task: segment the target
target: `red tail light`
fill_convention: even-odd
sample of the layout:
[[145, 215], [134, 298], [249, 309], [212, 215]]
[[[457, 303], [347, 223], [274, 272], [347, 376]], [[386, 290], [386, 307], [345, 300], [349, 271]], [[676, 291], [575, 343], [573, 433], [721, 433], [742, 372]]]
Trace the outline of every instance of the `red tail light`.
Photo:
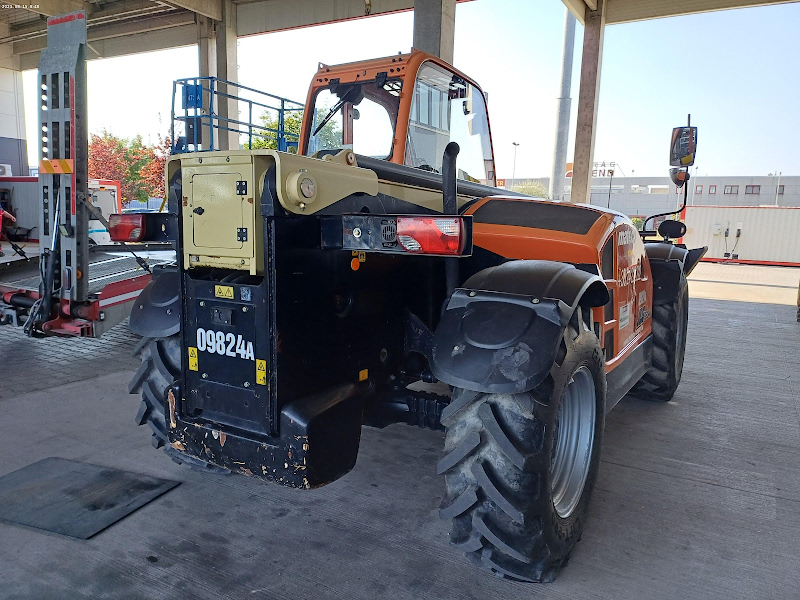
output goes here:
[[109, 218], [109, 230], [110, 236], [113, 241], [133, 242], [138, 242], [145, 238], [146, 230], [146, 223], [145, 214], [141, 213], [137, 214], [112, 214]]
[[465, 241], [465, 235], [463, 219], [455, 217], [397, 217], [397, 241], [404, 250], [411, 253], [442, 255], [460, 255], [464, 249]]

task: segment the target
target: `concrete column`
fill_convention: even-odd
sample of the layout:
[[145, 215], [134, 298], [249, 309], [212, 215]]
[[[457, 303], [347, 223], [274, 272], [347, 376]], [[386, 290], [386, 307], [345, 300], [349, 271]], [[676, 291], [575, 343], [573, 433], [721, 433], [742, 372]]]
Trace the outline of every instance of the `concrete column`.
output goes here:
[[[216, 23], [216, 69], [218, 78], [234, 83], [238, 83], [237, 46], [237, 18], [236, 5], [230, 0], [222, 0], [223, 12], [223, 21]], [[217, 97], [217, 112], [220, 117], [220, 127], [227, 126], [231, 128], [238, 128], [236, 124], [226, 123], [223, 119], [227, 118], [239, 120], [238, 107], [238, 101]], [[219, 149], [240, 149], [239, 133], [219, 130]], [[239, 93], [235, 87], [220, 85], [220, 92], [235, 96]]]
[[562, 56], [562, 70], [560, 95], [558, 99], [558, 107], [555, 144], [553, 166], [550, 181], [549, 197], [554, 200], [563, 200], [566, 161], [567, 157], [569, 126], [571, 106], [571, 86], [573, 66], [574, 44], [576, 19], [569, 9], [565, 9], [565, 18], [564, 41]]
[[[10, 164], [13, 176], [28, 176], [28, 166], [22, 76], [20, 69], [19, 58], [12, 55], [12, 44], [2, 44], [0, 48], [0, 164]], [[9, 26], [5, 23], [0, 23], [0, 39], [9, 36]]]
[[416, 49], [435, 55], [452, 64], [453, 60], [456, 0], [414, 0], [414, 22], [413, 45]]
[[202, 77], [216, 76], [216, 39], [214, 21], [209, 18], [199, 15], [197, 16], [198, 52], [199, 75]]
[[[216, 56], [216, 43], [215, 26], [213, 20], [198, 14], [197, 19], [198, 47], [198, 55], [199, 77], [216, 77], [217, 73]], [[208, 146], [211, 138], [210, 127], [205, 124], [201, 126], [200, 139], [204, 148]], [[205, 108], [200, 111], [203, 115], [208, 114], [208, 109], [211, 99], [210, 93], [204, 93], [203, 104]], [[203, 82], [203, 87], [207, 87], [207, 82]], [[215, 143], [218, 147], [218, 139]], [[216, 138], [217, 132], [214, 133]]]
[[580, 89], [579, 96], [571, 196], [570, 201], [574, 203], [588, 203], [591, 199], [591, 188], [594, 148], [598, 107], [604, 31], [605, 25], [605, 5], [607, 0], [596, 0], [597, 10], [586, 9]]

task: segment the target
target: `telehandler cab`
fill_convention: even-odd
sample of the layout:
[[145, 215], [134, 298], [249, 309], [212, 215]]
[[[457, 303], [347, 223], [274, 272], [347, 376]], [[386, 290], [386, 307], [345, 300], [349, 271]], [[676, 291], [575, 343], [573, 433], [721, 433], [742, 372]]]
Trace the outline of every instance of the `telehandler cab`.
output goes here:
[[[686, 277], [704, 253], [671, 242], [677, 222], [661, 224], [662, 240], [645, 242], [627, 216], [604, 208], [536, 199], [495, 187], [495, 167], [484, 93], [470, 78], [434, 56], [415, 51], [409, 54], [336, 66], [321, 65], [310, 87], [296, 153], [265, 149], [188, 152], [170, 157], [165, 172], [174, 227], [147, 228], [149, 215], [123, 215], [114, 221], [115, 236], [176, 236], [178, 265], [157, 270], [131, 311], [130, 328], [144, 337], [136, 349], [143, 361], [129, 388], [143, 398], [136, 422], [151, 425], [154, 444], [189, 465], [228, 470], [294, 487], [313, 488], [332, 482], [354, 468], [362, 425], [382, 426], [398, 422], [446, 431], [443, 456], [435, 467], [447, 486], [440, 514], [452, 522], [451, 545], [496, 575], [522, 581], [552, 581], [580, 537], [597, 474], [605, 414], [628, 392], [653, 400], [670, 401], [681, 379], [686, 337], [688, 299]], [[696, 128], [676, 129], [672, 156], [683, 169], [674, 179], [683, 184], [695, 154]], [[412, 391], [408, 386], [418, 381], [449, 384], [451, 395]]]

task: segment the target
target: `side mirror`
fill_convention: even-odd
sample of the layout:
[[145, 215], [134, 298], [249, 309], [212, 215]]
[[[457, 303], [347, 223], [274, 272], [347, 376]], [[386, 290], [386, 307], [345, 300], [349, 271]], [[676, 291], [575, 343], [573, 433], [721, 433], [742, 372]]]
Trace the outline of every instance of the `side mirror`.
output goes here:
[[697, 139], [697, 127], [679, 127], [673, 129], [670, 153], [670, 166], [675, 167], [688, 167], [694, 164], [695, 158]]
[[658, 227], [658, 233], [666, 239], [677, 239], [685, 235], [687, 229], [685, 224], [679, 221], [667, 219], [662, 222]]

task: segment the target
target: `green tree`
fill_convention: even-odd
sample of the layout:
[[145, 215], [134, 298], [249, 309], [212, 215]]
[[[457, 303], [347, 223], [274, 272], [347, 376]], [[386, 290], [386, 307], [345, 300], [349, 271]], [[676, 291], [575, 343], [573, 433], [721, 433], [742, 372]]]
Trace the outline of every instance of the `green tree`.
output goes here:
[[[266, 111], [258, 117], [265, 129], [254, 130], [252, 149], [268, 149], [277, 150], [277, 136], [278, 122], [277, 111]], [[342, 146], [342, 130], [336, 118], [332, 118], [323, 128], [317, 136], [318, 148], [337, 148]], [[284, 129], [287, 135], [287, 140], [291, 142], [297, 140], [300, 134], [303, 117], [303, 111], [285, 112], [284, 123]], [[317, 109], [317, 123], [329, 112], [324, 109]], [[247, 147], [248, 139], [246, 136], [242, 142], [243, 147]], [[290, 147], [288, 152], [297, 153], [297, 148]]]
[[[262, 124], [266, 129], [258, 129], [254, 131], [251, 148], [255, 149], [267, 149], [278, 150], [277, 140], [278, 120], [277, 112], [273, 111], [265, 111], [259, 118]], [[284, 130], [287, 135], [287, 141], [291, 142], [296, 141], [301, 129], [303, 112], [301, 111], [285, 112], [284, 123]], [[297, 149], [293, 147], [289, 147], [289, 152], [296, 153]], [[243, 139], [243, 146], [247, 147], [248, 138]]]
[[521, 193], [531, 196], [545, 199], [549, 198], [548, 190], [542, 182], [534, 180], [530, 180], [513, 186], [512, 190]]
[[631, 218], [631, 220], [634, 226], [639, 230], [641, 230], [643, 225], [644, 219], [640, 217], [636, 216], [635, 216]]

